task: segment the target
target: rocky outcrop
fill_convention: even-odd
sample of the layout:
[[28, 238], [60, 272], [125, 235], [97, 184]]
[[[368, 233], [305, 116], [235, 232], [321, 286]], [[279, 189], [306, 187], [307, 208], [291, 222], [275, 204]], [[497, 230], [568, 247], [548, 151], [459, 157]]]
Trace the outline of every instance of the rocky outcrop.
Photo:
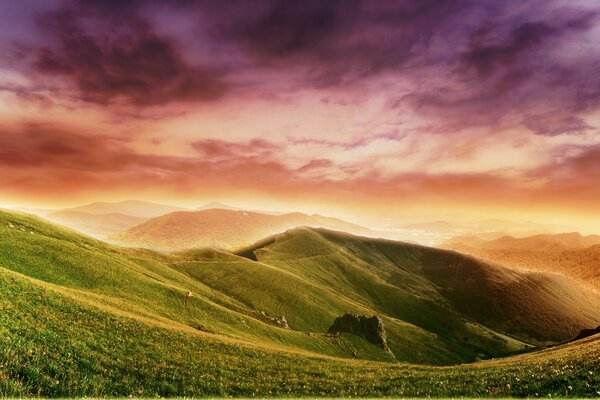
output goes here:
[[290, 329], [289, 325], [285, 316], [283, 315], [275, 319], [275, 323], [286, 329]]
[[386, 351], [390, 352], [387, 342], [387, 338], [384, 325], [382, 319], [377, 316], [363, 316], [355, 314], [345, 314], [335, 319], [333, 323], [328, 330], [328, 333], [350, 333], [361, 337], [372, 343], [380, 346]]
[[575, 337], [571, 341], [582, 339], [596, 334], [600, 334], [600, 324], [599, 326], [595, 328], [585, 329], [581, 330], [579, 334]]

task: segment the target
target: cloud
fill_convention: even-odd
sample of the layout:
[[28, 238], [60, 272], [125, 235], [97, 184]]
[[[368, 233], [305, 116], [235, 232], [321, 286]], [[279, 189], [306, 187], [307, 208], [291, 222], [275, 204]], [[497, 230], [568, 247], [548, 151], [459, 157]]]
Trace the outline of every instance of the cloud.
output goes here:
[[598, 11], [566, 7], [555, 9], [547, 6], [545, 12], [536, 14], [525, 14], [521, 22], [502, 19], [482, 22], [479, 28], [469, 33], [466, 50], [459, 53], [459, 65], [451, 70], [447, 80], [438, 85], [426, 85], [401, 99], [401, 103], [436, 119], [438, 131], [450, 133], [477, 127], [492, 129], [498, 132], [506, 129], [525, 128], [541, 135], [554, 135], [579, 133], [593, 128], [584, 120], [584, 114], [600, 107], [600, 97], [595, 89], [585, 89], [600, 87], [600, 77], [593, 73], [600, 48], [586, 49], [574, 46], [576, 42], [593, 40], [591, 30], [598, 18]]
[[[590, 128], [583, 114], [600, 107], [600, 96], [597, 91], [600, 81], [595, 71], [599, 48], [580, 44], [595, 42], [592, 29], [597, 23], [599, 13], [597, 8], [553, 1], [533, 1], [526, 3], [515, 1], [493, 2], [463, 1], [409, 1], [375, 2], [368, 1], [322, 2], [309, 0], [304, 2], [261, 1], [250, 6], [245, 2], [212, 3], [202, 11], [208, 16], [213, 39], [230, 49], [241, 49], [250, 59], [250, 65], [262, 71], [282, 72], [290, 86], [317, 88], [324, 91], [338, 89], [356, 92], [359, 97], [365, 87], [380, 85], [397, 99], [397, 113], [415, 113], [430, 122], [427, 129], [443, 133], [459, 132], [467, 128], [481, 128], [498, 131], [522, 127], [542, 136], [579, 133]], [[377, 79], [386, 79], [393, 84], [387, 88]]]
[[[0, 170], [4, 189], [66, 192], [153, 188], [191, 196], [213, 190], [252, 190], [280, 196], [344, 198], [357, 202], [435, 199], [469, 203], [518, 200], [589, 201], [598, 193], [598, 157], [595, 115], [600, 105], [598, 6], [587, 2], [541, 1], [367, 1], [217, 1], [191, 2], [63, 0], [35, 8], [37, 33], [8, 28], [11, 38], [0, 44], [0, 52], [9, 48], [14, 38], [23, 36], [17, 52], [3, 52], [7, 59], [0, 61], [0, 101], [19, 111], [2, 113], [6, 121], [29, 117], [57, 121], [82, 128], [69, 131], [47, 123], [0, 130]], [[143, 153], [140, 149], [151, 149], [157, 154]], [[119, 137], [132, 137], [135, 145]]]
[[488, 27], [483, 27], [472, 34], [468, 49], [462, 56], [462, 62], [469, 68], [473, 68], [483, 77], [493, 74], [496, 69], [503, 69], [518, 62], [519, 57], [523, 56], [526, 52], [530, 51], [541, 44], [550, 37], [558, 32], [556, 29], [548, 25], [544, 22], [527, 22], [512, 30], [505, 41], [498, 44], [486, 44], [485, 42], [492, 29]]
[[36, 72], [44, 75], [60, 77], [76, 86], [83, 101], [104, 105], [119, 101], [138, 106], [162, 105], [176, 101], [182, 102], [209, 101], [218, 99], [228, 90], [222, 74], [215, 68], [205, 65], [193, 65], [187, 61], [174, 41], [155, 32], [148, 20], [135, 11], [134, 2], [83, 2], [41, 15], [38, 19], [39, 26], [55, 43], [37, 49], [33, 66]]
[[[77, 90], [76, 97], [96, 105], [125, 104], [140, 108], [174, 103], [211, 102], [225, 97], [236, 99], [240, 95], [292, 99], [302, 89], [359, 96], [374, 91], [386, 93], [393, 112], [426, 120], [428, 132], [452, 133], [474, 128], [501, 131], [518, 127], [543, 135], [577, 134], [592, 128], [584, 115], [600, 106], [600, 77], [595, 73], [599, 49], [593, 28], [599, 19], [599, 9], [575, 3], [535, 0], [526, 3], [510, 0], [500, 2], [423, 0], [381, 2], [364, 0], [287, 2], [274, 0], [213, 2], [103, 1], [69, 1], [38, 16], [37, 22], [45, 37], [42, 44], [26, 47], [33, 71], [30, 77], [38, 82], [55, 79]], [[32, 102], [39, 95], [31, 88]], [[65, 96], [64, 87], [55, 97]], [[20, 97], [27, 100], [27, 94], [20, 90]]]
[[137, 162], [141, 158], [133, 156], [132, 152], [126, 149], [118, 138], [100, 135], [78, 134], [63, 129], [36, 124], [28, 124], [18, 129], [5, 129], [0, 132], [0, 165], [6, 168], [30, 168], [37, 169], [50, 168], [49, 173], [54, 169], [99, 172], [119, 169]]
[[344, 141], [339, 141], [323, 139], [291, 138], [288, 139], [289, 143], [293, 145], [315, 145], [333, 149], [346, 150], [359, 149], [365, 147], [374, 142], [379, 141], [386, 141], [391, 142], [400, 141], [406, 137], [406, 134], [400, 133], [394, 131], [368, 135], [356, 139]]
[[600, 146], [589, 147], [570, 145], [562, 147], [553, 161], [515, 175], [508, 175], [497, 171], [475, 172], [436, 172], [408, 171], [391, 173], [360, 159], [342, 165], [313, 153], [304, 155], [304, 162], [298, 167], [287, 162], [288, 154], [277, 144], [258, 139], [235, 143], [203, 140], [194, 144], [199, 156], [186, 157], [146, 154], [133, 150], [130, 142], [117, 137], [77, 132], [62, 128], [30, 123], [18, 129], [0, 129], [0, 172], [4, 194], [15, 192], [49, 198], [56, 196], [74, 196], [80, 193], [127, 192], [133, 194], [148, 191], [161, 191], [188, 197], [209, 196], [214, 193], [265, 193], [274, 198], [297, 200], [310, 195], [314, 200], [338, 203], [342, 198], [344, 206], [369, 203], [372, 207], [408, 204], [443, 203], [448, 207], [458, 204], [482, 207], [486, 205], [508, 203], [529, 206], [535, 204], [558, 204], [562, 207], [593, 206], [593, 200], [600, 192], [596, 184], [600, 178]]
[[228, 2], [226, 6], [209, 7], [206, 11], [212, 23], [212, 32], [218, 40], [229, 42], [240, 47], [261, 66], [271, 68], [286, 68], [302, 71], [302, 79], [313, 86], [322, 88], [337, 86], [365, 78], [389, 69], [401, 66], [419, 54], [419, 50], [427, 47], [429, 40], [439, 31], [439, 27], [452, 16], [462, 11], [462, 4], [430, 0], [415, 2], [410, 1], [374, 2], [356, 0], [324, 2], [315, 0], [298, 2], [264, 1], [250, 5], [246, 2]]
[[190, 144], [201, 156], [211, 160], [220, 159], [245, 159], [259, 157], [271, 157], [275, 152], [283, 150], [282, 146], [273, 143], [262, 139], [253, 139], [245, 143], [230, 142], [216, 139], [203, 139]]
[[331, 38], [345, 31], [346, 26], [352, 24], [352, 20], [356, 18], [357, 2], [353, 0], [341, 4], [334, 2], [324, 2], [310, 0], [301, 2], [270, 2], [253, 18], [242, 18], [236, 21], [236, 25], [227, 26], [227, 35], [243, 43], [249, 51], [254, 52], [257, 57], [264, 58], [278, 58], [292, 56], [300, 53], [313, 52], [318, 53], [320, 46]]
[[293, 173], [286, 167], [268, 154], [274, 150], [273, 145], [258, 139], [245, 144], [228, 147], [228, 143], [212, 142], [200, 142], [195, 146], [201, 153], [199, 157], [182, 157], [139, 153], [132, 148], [129, 141], [116, 137], [87, 133], [77, 133], [69, 129], [41, 124], [26, 124], [16, 129], [0, 128], [0, 174], [3, 178], [2, 186], [4, 191], [14, 190], [26, 193], [37, 193], [49, 196], [67, 193], [73, 194], [89, 191], [96, 192], [104, 190], [116, 191], [123, 190], [169, 190], [175, 192], [215, 190], [225, 187], [229, 189], [236, 187], [242, 188], [257, 187], [267, 189], [280, 185], [285, 185], [294, 180]]

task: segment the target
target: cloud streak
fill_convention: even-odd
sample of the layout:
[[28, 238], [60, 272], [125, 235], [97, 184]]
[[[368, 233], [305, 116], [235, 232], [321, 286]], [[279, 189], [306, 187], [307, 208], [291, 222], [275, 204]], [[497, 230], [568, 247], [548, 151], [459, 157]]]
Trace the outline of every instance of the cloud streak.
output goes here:
[[[150, 188], [194, 196], [233, 190], [262, 190], [288, 199], [308, 193], [318, 193], [320, 198], [331, 201], [342, 196], [350, 196], [345, 203], [356, 205], [367, 200], [378, 206], [398, 200], [402, 203], [427, 202], [471, 203], [508, 202], [530, 207], [539, 202], [561, 203], [590, 208], [590, 195], [600, 195], [600, 190], [594, 185], [600, 177], [600, 149], [598, 145], [590, 148], [566, 146], [554, 160], [516, 176], [509, 176], [494, 171], [474, 173], [447, 172], [431, 173], [411, 171], [383, 175], [358, 161], [343, 168], [329, 160], [320, 158], [306, 158], [304, 165], [296, 167], [288, 163], [280, 145], [259, 139], [237, 144], [215, 140], [196, 142], [197, 156], [181, 157], [142, 154], [132, 149], [129, 141], [109, 136], [79, 134], [68, 130], [27, 124], [18, 130], [3, 130], [0, 135], [0, 172], [4, 178], [2, 184], [3, 190], [51, 196], [66, 190], [73, 195], [103, 188], [109, 188], [114, 191], [143, 191]], [[332, 173], [338, 174], [345, 169], [345, 179], [331, 178]], [[532, 184], [541, 178], [545, 179], [543, 185]], [[575, 182], [571, 176], [579, 176]], [[356, 169], [364, 172], [357, 175]]]

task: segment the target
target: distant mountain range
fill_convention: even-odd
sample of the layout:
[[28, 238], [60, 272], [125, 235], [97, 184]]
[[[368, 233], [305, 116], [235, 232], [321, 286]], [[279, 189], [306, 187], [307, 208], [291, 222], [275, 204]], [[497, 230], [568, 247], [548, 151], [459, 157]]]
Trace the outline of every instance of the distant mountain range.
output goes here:
[[600, 235], [592, 235], [584, 236], [576, 232], [571, 233], [535, 235], [530, 237], [518, 238], [503, 236], [494, 240], [485, 240], [475, 236], [458, 236], [440, 244], [440, 247], [475, 256], [487, 261], [501, 264], [511, 268], [559, 273], [594, 286], [600, 289]]
[[139, 246], [164, 250], [181, 250], [200, 247], [212, 247], [230, 249], [248, 245], [260, 239], [286, 230], [298, 226], [324, 227], [359, 234], [372, 235], [376, 233], [367, 228], [338, 219], [322, 216], [317, 214], [309, 215], [301, 213], [291, 213], [278, 215], [266, 214], [255, 212], [209, 208], [204, 210], [191, 212], [174, 212], [149, 220], [120, 233], [109, 236], [111, 240], [131, 246]]
[[[81, 206], [68, 208], [60, 210], [49, 209], [20, 208], [16, 210], [40, 216], [54, 222], [68, 227], [97, 238], [104, 239], [114, 234], [122, 232], [153, 218], [177, 211], [194, 211], [185, 208], [162, 204], [136, 200], [127, 200], [118, 202], [96, 202]], [[211, 202], [198, 207], [197, 210], [209, 210], [213, 209], [232, 210], [242, 210], [242, 209], [217, 202]], [[277, 215], [277, 213], [263, 212], [266, 214]]]
[[582, 248], [600, 244], [600, 235], [592, 235], [584, 236], [577, 232], [569, 232], [571, 233], [549, 234], [540, 234], [526, 237], [518, 238], [506, 235], [500, 237], [496, 239], [490, 240], [482, 239], [475, 235], [463, 236], [457, 236], [443, 243], [441, 246], [446, 247], [452, 246], [475, 247], [479, 249], [526, 249], [556, 251], [560, 250], [569, 249]]

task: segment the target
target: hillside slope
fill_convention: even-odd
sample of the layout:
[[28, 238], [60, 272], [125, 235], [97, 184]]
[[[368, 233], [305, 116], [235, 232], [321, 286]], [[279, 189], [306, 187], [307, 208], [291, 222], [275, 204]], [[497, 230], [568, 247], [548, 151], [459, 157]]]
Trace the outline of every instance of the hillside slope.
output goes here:
[[230, 249], [248, 245], [267, 236], [275, 234], [297, 226], [311, 226], [342, 230], [358, 234], [370, 234], [375, 233], [366, 228], [337, 219], [316, 215], [309, 215], [301, 213], [292, 213], [280, 215], [265, 214], [256, 212], [219, 209], [208, 209], [194, 212], [175, 212], [155, 218], [125, 231], [111, 236], [111, 240], [129, 245], [165, 250], [181, 250], [200, 247], [213, 247]]
[[508, 237], [490, 241], [480, 239], [476, 237], [457, 237], [441, 244], [441, 247], [472, 255], [486, 261], [501, 264], [509, 268], [524, 270], [558, 273], [600, 289], [600, 243], [600, 239], [598, 235], [583, 236], [577, 233], [571, 234], [549, 235], [538, 235], [531, 237], [517, 239]]
[[600, 336], [595, 336], [554, 348], [493, 361], [453, 367], [428, 367], [398, 364], [345, 360], [278, 351], [217, 338], [198, 331], [180, 329], [173, 326], [161, 326], [138, 320], [78, 301], [62, 293], [53, 286], [0, 267], [0, 397], [35, 397], [176, 396], [242, 396], [246, 397], [287, 396], [386, 396], [405, 397], [416, 396], [475, 397], [486, 396], [595, 397], [600, 395]]
[[[448, 326], [437, 313], [431, 314], [438, 306], [442, 316], [447, 317], [454, 312], [484, 325], [527, 340], [540, 341], [559, 341], [568, 339], [577, 334], [581, 326], [593, 326], [600, 316], [600, 295], [574, 281], [554, 274], [525, 273], [488, 264], [453, 252], [386, 240], [356, 237], [320, 229], [297, 229], [278, 236], [275, 241], [253, 251], [258, 261], [279, 267], [306, 279], [318, 280], [327, 287], [342, 287], [345, 294], [352, 293], [365, 299], [391, 315], [425, 328], [441, 335], [440, 327]], [[428, 302], [436, 306], [422, 308]], [[376, 278], [366, 278], [367, 273]]]
[[[583, 290], [588, 305], [573, 297], [580, 311], [570, 309], [570, 302], [558, 301], [548, 284], [555, 281], [542, 281], [537, 289], [547, 293], [538, 299], [536, 291], [529, 292], [528, 302], [542, 303], [565, 332], [552, 331], [538, 321], [529, 325], [526, 318], [508, 327], [494, 309], [489, 318], [460, 302], [470, 295], [477, 301], [482, 279], [471, 285], [459, 285], [448, 271], [468, 269], [460, 274], [491, 276], [489, 302], [504, 303], [513, 278], [519, 283], [522, 275], [492, 270], [485, 264], [454, 253], [401, 243], [357, 237], [321, 229], [297, 228], [259, 243], [237, 255], [208, 248], [179, 254], [158, 254], [151, 251], [115, 247], [50, 224], [30, 215], [0, 212], [0, 272], [2, 296], [0, 322], [1, 340], [17, 340], [1, 354], [3, 372], [11, 381], [0, 379], [0, 384], [17, 393], [44, 386], [45, 393], [63, 394], [72, 389], [78, 393], [123, 393], [134, 382], [143, 381], [152, 393], [215, 393], [218, 382], [191, 388], [186, 382], [166, 379], [173, 370], [180, 374], [184, 366], [180, 360], [168, 368], [172, 356], [188, 360], [186, 354], [207, 349], [197, 361], [188, 361], [209, 376], [210, 362], [220, 350], [221, 360], [241, 369], [243, 389], [226, 377], [227, 390], [247, 394], [256, 375], [246, 368], [257, 358], [283, 362], [290, 370], [302, 374], [301, 361], [317, 357], [407, 362], [426, 364], [452, 364], [499, 356], [525, 349], [526, 345], [500, 331], [539, 341], [560, 339], [576, 323], [578, 330], [598, 322], [593, 295]], [[348, 312], [382, 317], [393, 355], [353, 334], [326, 334], [328, 328], [337, 317]], [[505, 312], [529, 312], [519, 296]], [[133, 372], [122, 357], [134, 357], [143, 363]], [[291, 329], [286, 329], [274, 320], [285, 314]], [[110, 375], [116, 384], [106, 381], [102, 369], [117, 368]], [[62, 356], [50, 359], [44, 349], [51, 349]], [[335, 384], [323, 393], [339, 393]], [[41, 376], [60, 377], [50, 381], [39, 381]], [[397, 394], [388, 386], [376, 390]], [[180, 337], [178, 345], [165, 336]], [[29, 350], [35, 351], [35, 358], [26, 358]], [[326, 374], [330, 367], [314, 367]], [[504, 314], [509, 323], [515, 314]], [[60, 385], [64, 379], [72, 386]], [[359, 392], [370, 393], [364, 386]]]
[[[3, 239], [0, 249], [0, 266], [50, 284], [56, 285], [60, 292], [81, 302], [91, 303], [104, 309], [163, 324], [181, 326], [204, 332], [233, 337], [259, 345], [343, 357], [389, 360], [389, 354], [353, 335], [332, 336], [325, 333], [336, 317], [349, 311], [367, 315], [379, 314], [385, 319], [395, 359], [421, 363], [448, 364], [498, 356], [526, 347], [518, 341], [501, 335], [481, 325], [463, 322], [455, 312], [445, 316], [446, 307], [437, 305], [435, 298], [420, 303], [418, 296], [406, 294], [386, 284], [384, 288], [400, 301], [405, 298], [440, 316], [450, 324], [443, 337], [430, 328], [435, 324], [403, 319], [403, 315], [387, 314], [392, 310], [365, 296], [345, 295], [349, 288], [342, 286], [332, 288], [316, 279], [307, 279], [278, 267], [216, 250], [203, 250], [183, 254], [161, 255], [148, 251], [115, 247], [46, 223], [32, 216], [1, 213], [0, 228]], [[358, 271], [368, 285], [382, 286], [374, 275]], [[273, 320], [283, 314], [290, 321], [291, 329], [284, 329]], [[463, 337], [469, 338], [470, 343], [464, 343]], [[354, 269], [343, 272], [350, 274]]]

